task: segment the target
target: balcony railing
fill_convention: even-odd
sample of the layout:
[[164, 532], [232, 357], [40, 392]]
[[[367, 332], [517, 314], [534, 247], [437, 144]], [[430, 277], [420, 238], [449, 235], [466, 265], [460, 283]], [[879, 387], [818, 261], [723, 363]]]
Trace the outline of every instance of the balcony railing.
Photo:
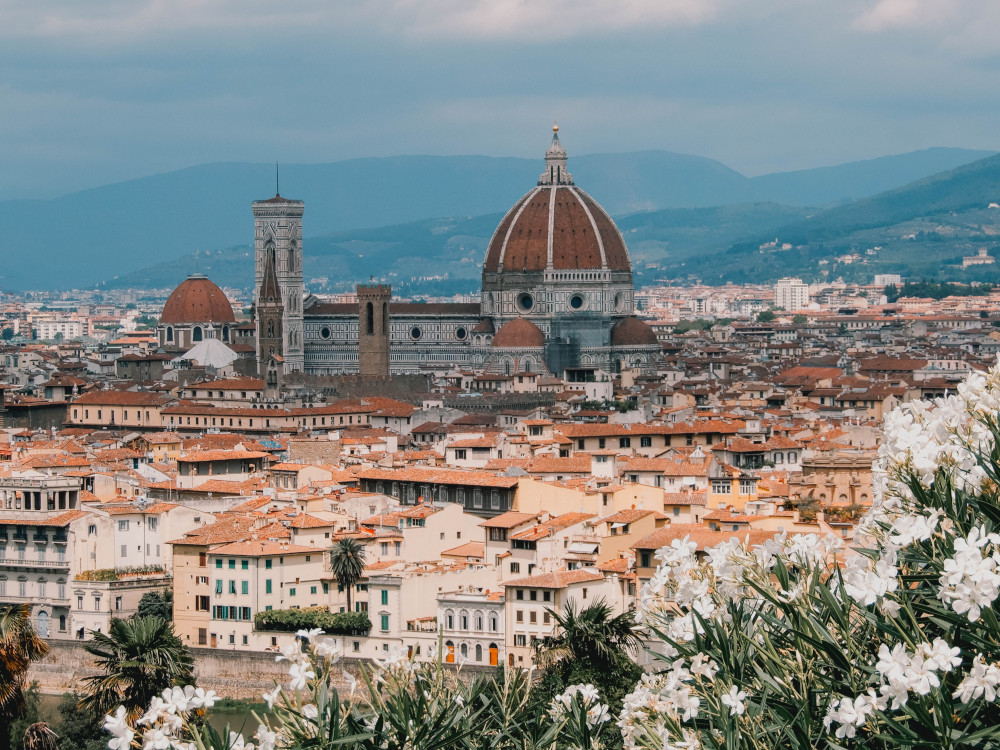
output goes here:
[[48, 541], [48, 534], [37, 532], [33, 534], [33, 541], [47, 543]]
[[15, 533], [12, 537], [15, 542], [20, 542], [27, 543], [28, 538], [26, 533]]
[[64, 544], [68, 542], [68, 536], [65, 532], [61, 533], [58, 532], [53, 535], [52, 541], [56, 543], [64, 543]]
[[0, 557], [0, 565], [29, 567], [40, 568], [70, 568], [70, 559], [47, 559], [43, 560], [11, 557]]

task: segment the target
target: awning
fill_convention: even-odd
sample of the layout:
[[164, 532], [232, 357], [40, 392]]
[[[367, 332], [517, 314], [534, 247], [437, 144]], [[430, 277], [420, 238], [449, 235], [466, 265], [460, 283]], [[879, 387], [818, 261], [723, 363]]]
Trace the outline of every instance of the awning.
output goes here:
[[599, 547], [599, 543], [593, 543], [575, 542], [570, 545], [568, 549], [569, 553], [591, 555], [596, 553]]
[[622, 528], [626, 526], [627, 524], [619, 522], [617, 522], [612, 524], [610, 528], [613, 529]]

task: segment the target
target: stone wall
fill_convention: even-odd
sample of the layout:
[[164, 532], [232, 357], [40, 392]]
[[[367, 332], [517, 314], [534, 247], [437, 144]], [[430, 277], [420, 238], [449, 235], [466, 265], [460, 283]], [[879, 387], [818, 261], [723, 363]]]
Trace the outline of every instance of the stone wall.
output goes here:
[[[271, 690], [276, 682], [285, 684], [288, 677], [288, 662], [275, 662], [275, 654], [251, 651], [233, 651], [205, 648], [191, 648], [195, 663], [195, 675], [198, 686], [214, 690], [222, 697], [259, 701], [263, 692]], [[32, 664], [27, 681], [37, 681], [43, 693], [57, 694], [83, 690], [83, 678], [100, 674], [93, 666], [94, 658], [85, 651], [80, 641], [49, 641], [50, 653], [43, 659]], [[339, 676], [345, 671], [360, 679], [361, 659], [343, 658], [334, 673]], [[475, 676], [491, 673], [496, 668], [468, 665], [464, 665], [459, 673], [461, 679], [470, 680]], [[337, 688], [345, 688], [348, 681], [341, 679], [334, 683]]]

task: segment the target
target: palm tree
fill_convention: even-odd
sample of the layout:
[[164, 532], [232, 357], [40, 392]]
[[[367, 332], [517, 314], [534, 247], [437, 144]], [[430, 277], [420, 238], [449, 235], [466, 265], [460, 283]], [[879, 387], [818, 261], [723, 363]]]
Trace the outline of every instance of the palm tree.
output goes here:
[[536, 659], [540, 666], [548, 666], [566, 660], [587, 664], [598, 670], [614, 669], [623, 657], [628, 658], [642, 647], [642, 641], [634, 630], [634, 616], [631, 611], [612, 616], [612, 608], [601, 598], [588, 607], [578, 612], [574, 600], [567, 603], [562, 614], [549, 609], [556, 626], [554, 634], [541, 638], [535, 643]]
[[331, 569], [340, 586], [346, 589], [347, 595], [347, 612], [352, 611], [351, 589], [362, 576], [366, 561], [364, 547], [355, 539], [351, 537], [345, 537], [335, 544], [330, 553]]
[[94, 640], [84, 645], [87, 652], [97, 657], [97, 665], [105, 671], [103, 675], [85, 678], [85, 694], [79, 704], [81, 709], [93, 711], [99, 716], [114, 712], [118, 705], [125, 705], [133, 722], [144, 713], [151, 699], [170, 686], [192, 684], [193, 658], [174, 631], [170, 622], [158, 617], [145, 616], [128, 619], [113, 619], [107, 634], [91, 631]]
[[[30, 606], [26, 604], [15, 604], [0, 607], [0, 716], [7, 720], [21, 715], [25, 709], [24, 686], [27, 671], [32, 661], [39, 659], [49, 652], [49, 647], [36, 633], [30, 622]], [[0, 735], [6, 739], [5, 733]]]

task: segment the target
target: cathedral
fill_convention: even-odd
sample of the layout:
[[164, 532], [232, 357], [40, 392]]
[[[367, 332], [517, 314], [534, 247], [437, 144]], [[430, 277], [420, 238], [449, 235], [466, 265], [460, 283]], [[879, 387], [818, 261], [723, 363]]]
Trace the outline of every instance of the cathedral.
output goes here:
[[617, 372], [624, 367], [651, 369], [661, 350], [652, 329], [634, 315], [634, 288], [630, 257], [621, 233], [603, 208], [575, 184], [567, 166], [567, 156], [554, 126], [551, 143], [545, 153], [545, 167], [536, 185], [508, 211], [491, 237], [483, 267], [480, 303], [416, 303], [392, 301], [390, 287], [378, 284], [358, 286], [358, 303], [330, 303], [304, 292], [302, 262], [302, 220], [305, 203], [277, 196], [252, 203], [255, 238], [255, 303], [258, 370], [270, 382], [281, 373], [382, 375], [470, 369], [505, 374], [529, 371], [584, 379], [598, 371]]

